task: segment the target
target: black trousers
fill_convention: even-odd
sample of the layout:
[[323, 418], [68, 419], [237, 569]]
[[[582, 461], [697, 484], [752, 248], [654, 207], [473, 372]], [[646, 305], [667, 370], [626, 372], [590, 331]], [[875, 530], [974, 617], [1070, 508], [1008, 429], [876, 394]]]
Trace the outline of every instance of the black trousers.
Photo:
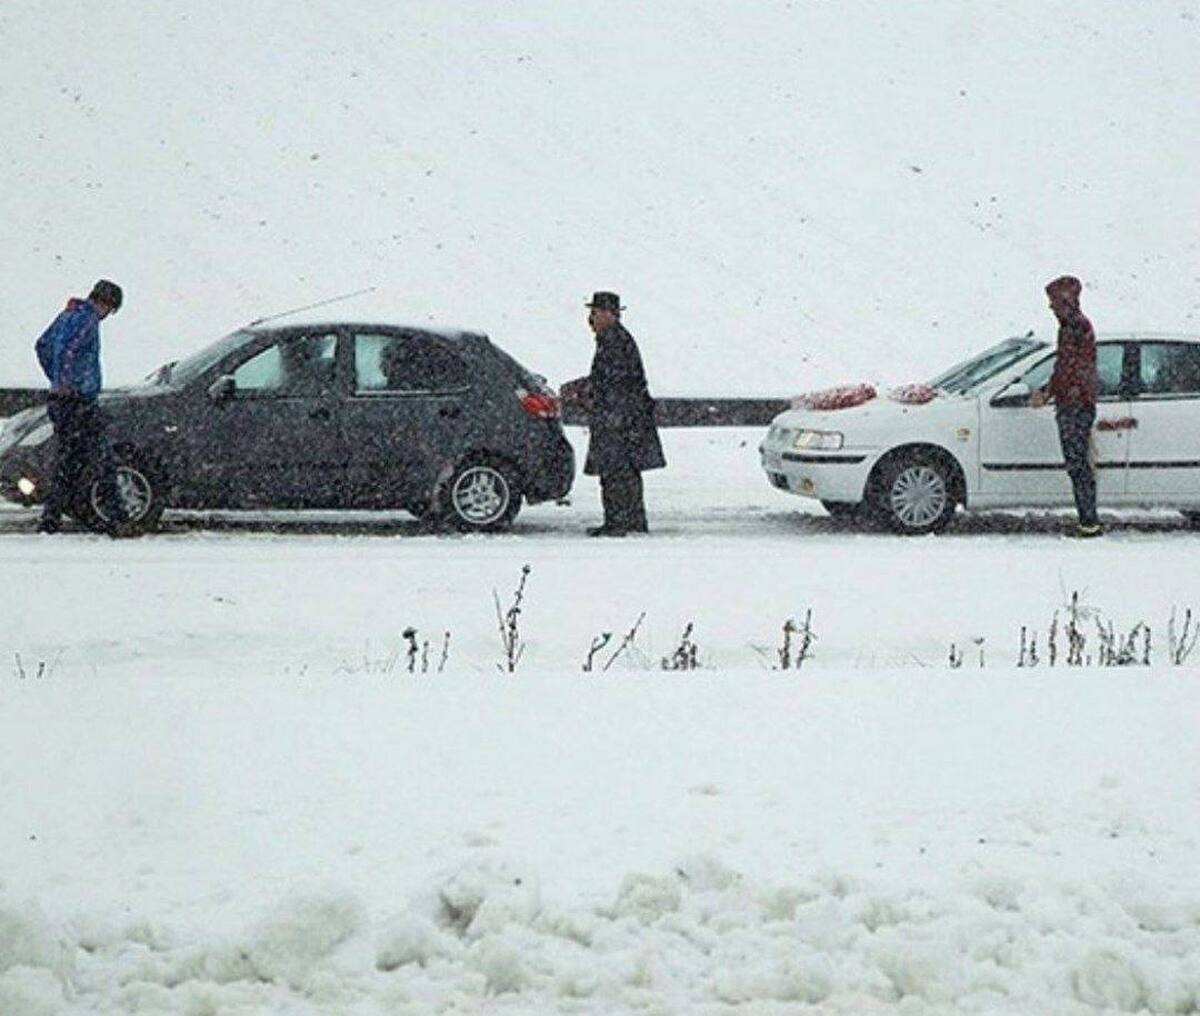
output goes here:
[[1057, 406], [1055, 413], [1065, 465], [1072, 484], [1080, 525], [1094, 525], [1098, 523], [1096, 484], [1094, 471], [1089, 459], [1090, 436], [1096, 415], [1095, 407]]
[[56, 440], [56, 460], [50, 486], [43, 507], [42, 520], [55, 524], [59, 523], [64, 509], [68, 509], [77, 496], [83, 495], [82, 484], [94, 475], [99, 481], [99, 498], [102, 509], [111, 522], [124, 522], [124, 513], [117, 490], [115, 470], [108, 442], [105, 438], [102, 413], [94, 400], [51, 395], [47, 405]]
[[647, 532], [648, 528], [644, 500], [643, 480], [639, 471], [630, 470], [613, 473], [601, 473], [599, 477], [604, 515], [604, 524], [606, 528], [631, 532]]

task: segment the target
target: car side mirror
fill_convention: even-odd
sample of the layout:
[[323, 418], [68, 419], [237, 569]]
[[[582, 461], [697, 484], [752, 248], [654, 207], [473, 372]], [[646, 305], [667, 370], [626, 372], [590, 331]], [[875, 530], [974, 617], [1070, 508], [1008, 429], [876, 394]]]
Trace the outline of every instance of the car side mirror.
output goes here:
[[236, 381], [232, 375], [222, 375], [216, 379], [207, 391], [209, 398], [215, 403], [220, 403], [232, 397], [236, 389]]
[[990, 403], [992, 407], [1004, 408], [1023, 407], [1028, 406], [1032, 391], [1028, 385], [1021, 381], [1014, 381], [994, 396]]

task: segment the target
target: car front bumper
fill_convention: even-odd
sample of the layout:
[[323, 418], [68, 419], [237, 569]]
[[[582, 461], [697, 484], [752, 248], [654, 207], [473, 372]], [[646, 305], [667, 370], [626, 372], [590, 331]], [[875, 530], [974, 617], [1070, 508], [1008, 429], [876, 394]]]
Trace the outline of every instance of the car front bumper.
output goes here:
[[795, 494], [832, 502], [857, 503], [862, 500], [870, 472], [876, 458], [875, 452], [859, 449], [845, 449], [837, 451], [799, 451], [792, 449], [774, 447], [764, 444], [760, 449], [760, 460], [768, 481], [775, 488]]
[[41, 503], [44, 499], [50, 479], [48, 470], [39, 466], [28, 458], [10, 451], [0, 458], [0, 495], [3, 499], [27, 506]]

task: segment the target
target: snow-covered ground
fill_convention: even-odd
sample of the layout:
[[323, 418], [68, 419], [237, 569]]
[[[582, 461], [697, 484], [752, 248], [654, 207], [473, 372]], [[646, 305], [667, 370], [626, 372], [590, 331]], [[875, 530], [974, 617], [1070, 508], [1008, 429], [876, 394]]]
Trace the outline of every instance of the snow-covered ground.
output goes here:
[[[600, 515], [594, 481], [581, 479], [572, 505], [529, 508], [509, 535], [476, 539], [428, 532], [403, 515], [173, 515], [159, 536], [118, 543], [80, 532], [39, 539], [31, 511], [0, 508], [0, 1016], [503, 1013], [914, 1016], [1200, 1012], [1200, 687], [1195, 666], [1170, 667], [1168, 619], [1200, 604], [1192, 532], [1172, 512], [1121, 515], [1101, 542], [1068, 541], [1056, 514], [988, 514], [921, 541], [859, 531], [765, 485], [755, 457], [761, 430], [665, 433], [670, 469], [646, 477], [652, 535], [602, 543], [581, 535]], [[104, 274], [126, 285], [127, 307], [104, 327], [107, 378], [127, 382], [253, 318], [371, 286], [312, 316], [447, 323], [479, 328], [555, 383], [582, 373], [593, 349], [580, 304], [596, 288], [621, 291], [656, 394], [790, 394], [841, 381], [918, 381], [1002, 336], [1051, 325], [1040, 286], [1065, 270], [1086, 280], [1086, 307], [1100, 329], [1196, 330], [1200, 2], [1096, 3], [1092, 0], [822, 4], [789, 0], [549, 0], [186, 5], [5, 0], [0, 6], [0, 386], [40, 382], [30, 346], [64, 299]], [[1048, 667], [1048, 628], [1077, 590], [1092, 656], [1101, 616], [1122, 632], [1149, 622], [1156, 665], [1128, 670]], [[505, 606], [528, 564], [517, 673], [503, 674], [493, 592]], [[773, 670], [785, 622], [812, 615], [816, 643], [801, 672]], [[700, 671], [668, 674], [659, 666], [691, 623]], [[1040, 666], [1016, 668], [1021, 627], [1038, 634]], [[613, 635], [585, 674], [589, 645]], [[412, 674], [402, 631], [419, 643]], [[633, 644], [603, 670], [635, 624]]]
[[[1200, 699], [1196, 669], [1165, 666], [1169, 610], [1200, 601], [1190, 550], [1197, 537], [1167, 514], [1123, 518], [1102, 542], [1061, 539], [1054, 516], [985, 516], [941, 538], [913, 540], [856, 532], [765, 486], [754, 460], [755, 431], [667, 431], [668, 471], [647, 476], [654, 535], [599, 543], [580, 534], [598, 513], [592, 481], [581, 480], [573, 506], [529, 509], [511, 535], [485, 539], [426, 534], [402, 518], [282, 517], [177, 518], [164, 536], [116, 543], [85, 534], [36, 538], [26, 511], [0, 513], [0, 746], [0, 1014], [93, 1013], [830, 1013], [1187, 1013], [1200, 1006], [1200, 760], [1194, 730]], [[1150, 621], [1160, 666], [1132, 670], [1015, 668], [1020, 625], [1044, 631], [1072, 589], [1123, 627]], [[501, 675], [492, 588], [506, 604], [524, 563], [531, 565], [520, 629], [528, 646], [514, 676]], [[771, 670], [783, 620], [811, 609], [818, 642], [800, 673]], [[633, 647], [605, 673], [580, 671], [593, 635], [626, 630], [647, 612]], [[669, 675], [658, 668], [691, 620], [703, 670]], [[428, 674], [408, 673], [400, 632], [410, 624], [432, 642]], [[950, 642], [967, 649], [961, 670], [945, 664]], [[436, 674], [442, 631], [452, 631], [448, 663]]]

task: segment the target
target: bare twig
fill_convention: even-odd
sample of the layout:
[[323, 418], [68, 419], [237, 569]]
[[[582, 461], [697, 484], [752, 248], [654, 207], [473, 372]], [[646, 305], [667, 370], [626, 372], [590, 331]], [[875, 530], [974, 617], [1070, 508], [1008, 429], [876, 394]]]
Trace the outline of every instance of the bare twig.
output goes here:
[[415, 672], [416, 662], [419, 650], [417, 638], [417, 630], [412, 627], [407, 627], [402, 633], [402, 637], [407, 641], [407, 669], [410, 674]]
[[1194, 648], [1200, 635], [1200, 625], [1193, 625], [1193, 617], [1191, 608], [1186, 608], [1183, 620], [1182, 630], [1177, 630], [1176, 623], [1176, 610], [1173, 605], [1168, 626], [1168, 632], [1169, 654], [1173, 665], [1179, 666], [1185, 662]]
[[670, 657], [664, 657], [661, 662], [662, 668], [666, 670], [692, 670], [697, 669], [697, 647], [691, 638], [694, 628], [693, 622], [688, 622], [682, 634], [678, 645]]
[[646, 615], [644, 610], [638, 617], [633, 626], [626, 635], [616, 650], [604, 665], [602, 671], [607, 671], [612, 665], [633, 642], [642, 623]]
[[451, 638], [451, 632], [448, 630], [444, 632], [441, 654], [437, 668], [437, 673], [442, 673], [448, 660], [449, 650]]
[[585, 661], [582, 668], [583, 672], [591, 672], [594, 668], [595, 657], [598, 652], [608, 645], [612, 637], [611, 632], [603, 632], [592, 639]]
[[497, 667], [503, 672], [514, 673], [524, 652], [525, 644], [520, 640], [519, 623], [526, 582], [532, 568], [528, 563], [522, 566], [521, 577], [514, 593], [513, 601], [507, 611], [502, 612], [498, 595], [494, 589], [493, 594], [500, 636], [506, 660]]
[[810, 607], [806, 612], [805, 620], [802, 626], [798, 629], [799, 639], [799, 645], [794, 656], [794, 669], [800, 669], [804, 661], [810, 658], [810, 648], [817, 637], [813, 631], [811, 623], [812, 611]]
[[779, 669], [786, 670], [790, 669], [792, 653], [791, 654], [792, 638], [797, 630], [794, 620], [788, 617], [782, 628], [782, 643], [778, 651]]

